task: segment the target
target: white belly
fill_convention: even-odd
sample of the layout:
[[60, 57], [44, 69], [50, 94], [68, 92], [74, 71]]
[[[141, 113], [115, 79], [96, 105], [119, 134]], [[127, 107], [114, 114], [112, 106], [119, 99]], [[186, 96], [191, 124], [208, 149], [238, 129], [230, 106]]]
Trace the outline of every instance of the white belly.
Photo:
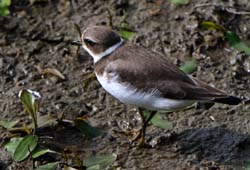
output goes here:
[[160, 93], [156, 90], [152, 90], [152, 91], [147, 93], [145, 92], [141, 92], [137, 90], [130, 85], [128, 85], [124, 83], [119, 83], [118, 80], [118, 76], [112, 76], [112, 79], [108, 79], [106, 73], [102, 76], [100, 76], [96, 75], [98, 80], [104, 89], [113, 96], [122, 102], [126, 104], [134, 105], [135, 106], [145, 108], [151, 110], [163, 110], [172, 111], [187, 107], [188, 106], [194, 103], [196, 101], [188, 100], [177, 100], [160, 97]]

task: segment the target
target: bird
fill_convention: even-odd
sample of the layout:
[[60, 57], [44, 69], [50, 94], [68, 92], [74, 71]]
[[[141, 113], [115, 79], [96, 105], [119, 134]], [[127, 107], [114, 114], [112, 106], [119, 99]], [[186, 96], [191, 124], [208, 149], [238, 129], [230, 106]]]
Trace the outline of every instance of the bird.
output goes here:
[[[94, 72], [101, 86], [110, 94], [124, 104], [131, 105], [137, 107], [142, 118], [142, 126], [139, 131], [134, 140], [140, 139], [140, 145], [144, 145], [146, 129], [150, 121], [158, 111], [176, 111], [181, 110], [197, 102], [209, 102], [236, 105], [242, 102], [241, 98], [228, 94], [192, 76], [187, 74], [182, 71], [166, 57], [147, 48], [125, 41], [118, 33], [107, 26], [90, 25], [80, 33], [81, 37], [78, 44], [84, 48], [93, 59], [94, 63]], [[145, 109], [150, 111], [150, 114], [146, 119], [143, 113]]]

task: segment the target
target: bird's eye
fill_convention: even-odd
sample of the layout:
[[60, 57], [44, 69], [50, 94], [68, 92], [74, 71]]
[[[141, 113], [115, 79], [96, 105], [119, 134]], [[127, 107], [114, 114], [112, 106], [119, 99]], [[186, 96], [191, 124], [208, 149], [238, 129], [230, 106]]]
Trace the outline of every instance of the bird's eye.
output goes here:
[[97, 43], [89, 39], [84, 39], [84, 43], [88, 46], [93, 46]]

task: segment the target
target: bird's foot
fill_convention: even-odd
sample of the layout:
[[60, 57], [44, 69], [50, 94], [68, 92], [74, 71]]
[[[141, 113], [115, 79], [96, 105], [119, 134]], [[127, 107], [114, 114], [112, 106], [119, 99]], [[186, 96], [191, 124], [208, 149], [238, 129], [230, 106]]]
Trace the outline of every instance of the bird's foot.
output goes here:
[[135, 129], [137, 130], [133, 130], [131, 134], [132, 134], [133, 137], [132, 137], [131, 141], [132, 143], [138, 141], [138, 139], [140, 139], [142, 135], [142, 129]]
[[145, 136], [145, 132], [143, 128], [137, 130], [133, 130], [133, 136], [130, 142], [131, 144], [138, 143], [138, 145], [136, 146], [141, 147], [145, 147], [150, 146], [146, 143]]

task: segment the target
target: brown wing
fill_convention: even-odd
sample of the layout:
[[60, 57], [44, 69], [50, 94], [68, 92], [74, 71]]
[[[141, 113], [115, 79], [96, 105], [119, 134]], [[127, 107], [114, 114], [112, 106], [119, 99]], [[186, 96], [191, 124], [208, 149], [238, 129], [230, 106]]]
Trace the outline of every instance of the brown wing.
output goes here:
[[173, 99], [196, 100], [201, 100], [212, 101], [226, 103], [228, 101], [222, 102], [232, 96], [229, 96], [223, 92], [204, 83], [188, 75], [183, 72], [176, 66], [169, 61], [165, 57], [153, 52], [143, 48], [132, 45], [126, 44], [118, 50], [109, 56], [105, 64], [107, 67], [107, 71], [111, 72], [115, 72], [119, 74], [120, 81], [125, 82], [130, 82], [131, 85], [140, 89], [143, 89], [143, 91], [151, 91], [155, 89], [158, 89], [162, 97]]

